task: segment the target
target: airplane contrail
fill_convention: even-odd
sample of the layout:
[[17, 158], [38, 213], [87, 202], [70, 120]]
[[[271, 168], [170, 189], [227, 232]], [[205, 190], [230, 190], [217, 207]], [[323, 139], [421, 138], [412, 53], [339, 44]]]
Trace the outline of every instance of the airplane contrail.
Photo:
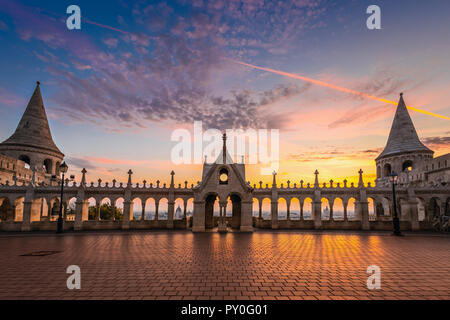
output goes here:
[[131, 34], [131, 33], [117, 28], [102, 24], [92, 21], [89, 20], [85, 18], [83, 18], [83, 22], [94, 25], [104, 28], [119, 32], [125, 34]]
[[[244, 62], [226, 58], [225, 59], [241, 65], [242, 65], [256, 69], [265, 71], [304, 81], [308, 82], [325, 87], [348, 93], [355, 95], [361, 96], [369, 99], [391, 104], [397, 105], [397, 102], [375, 96], [354, 90], [332, 84], [322, 81], [302, 76], [273, 69], [269, 68], [261, 67], [250, 64]], [[405, 106], [409, 109], [414, 111], [446, 120], [450, 120], [450, 117], [445, 116], [434, 113], [421, 109], [409, 106]]]

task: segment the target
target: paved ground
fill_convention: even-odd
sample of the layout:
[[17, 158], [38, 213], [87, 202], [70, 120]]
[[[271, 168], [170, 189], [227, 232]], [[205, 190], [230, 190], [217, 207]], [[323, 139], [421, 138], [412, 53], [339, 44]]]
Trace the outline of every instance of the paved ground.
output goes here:
[[[196, 234], [180, 231], [160, 232], [107, 232], [66, 234], [58, 236], [52, 234], [0, 235], [0, 299], [450, 299], [450, 237], [443, 235], [422, 235], [408, 234], [400, 239], [385, 233], [370, 234], [350, 232], [346, 233], [286, 232], [256, 232], [252, 234], [230, 233], [224, 236], [216, 233]], [[66, 286], [66, 267], [73, 264], [81, 267], [81, 290], [68, 290]], [[381, 290], [368, 290], [366, 284], [368, 276], [365, 271], [369, 265], [378, 265], [381, 269]], [[55, 254], [44, 256], [20, 256], [42, 250], [61, 251]]]

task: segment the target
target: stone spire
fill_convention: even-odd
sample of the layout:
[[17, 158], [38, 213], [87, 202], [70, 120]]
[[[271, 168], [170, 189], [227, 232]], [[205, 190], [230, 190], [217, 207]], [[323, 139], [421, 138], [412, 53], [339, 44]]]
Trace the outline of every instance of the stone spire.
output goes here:
[[403, 99], [403, 94], [400, 92], [400, 98], [390, 132], [387, 143], [382, 153], [378, 156], [376, 160], [389, 156], [407, 152], [423, 151], [432, 153], [434, 152], [429, 149], [420, 141]]
[[3, 147], [13, 146], [22, 147], [32, 147], [51, 152], [57, 156], [62, 157], [64, 156], [55, 144], [52, 137], [50, 130], [44, 105], [40, 90], [40, 84], [38, 81], [36, 87], [23, 115], [13, 135], [0, 144]]
[[226, 150], [226, 142], [227, 136], [226, 138], [226, 133], [223, 133], [223, 138], [222, 136], [223, 142], [223, 149], [222, 154], [223, 160], [222, 158], [223, 164], [226, 164], [227, 151]]

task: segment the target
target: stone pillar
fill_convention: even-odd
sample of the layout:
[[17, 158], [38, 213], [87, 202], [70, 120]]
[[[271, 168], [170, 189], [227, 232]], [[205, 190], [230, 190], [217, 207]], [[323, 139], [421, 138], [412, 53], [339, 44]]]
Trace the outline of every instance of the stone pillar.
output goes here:
[[300, 203], [300, 215], [299, 220], [302, 221], [304, 220], [303, 211], [304, 200], [301, 200]]
[[418, 216], [418, 201], [415, 199], [411, 199], [408, 201], [409, 207], [409, 212], [411, 229], [412, 231], [416, 231], [420, 230], [420, 226]]
[[250, 200], [245, 201], [241, 201], [241, 222], [240, 231], [247, 232], [253, 232], [252, 210], [252, 208], [253, 202], [251, 198], [250, 199]]
[[[174, 228], [174, 224], [173, 220], [174, 216], [174, 201], [169, 201], [168, 204], [168, 214], [167, 227], [168, 229], [172, 229]], [[170, 196], [169, 197], [170, 199]]]
[[145, 211], [146, 201], [142, 201], [141, 199], [142, 206], [142, 210], [141, 219], [139, 220], [144, 221], [145, 219]]
[[322, 229], [321, 209], [321, 201], [313, 201], [312, 205], [314, 221], [314, 225], [315, 229]]
[[272, 229], [278, 229], [278, 197], [276, 181], [276, 174], [277, 174], [274, 170], [273, 175], [273, 179], [271, 195], [271, 225]]
[[318, 180], [317, 178], [318, 172], [317, 169], [315, 173], [316, 175], [315, 189], [314, 193], [312, 205], [312, 212], [314, 220], [314, 225], [315, 229], [322, 229], [321, 205], [322, 204], [321, 199], [321, 192], [318, 185]]
[[82, 227], [83, 221], [88, 220], [88, 209], [89, 203], [87, 200], [83, 200], [79, 198], [78, 197], [76, 201], [75, 216], [74, 229], [75, 231], [82, 230]]
[[276, 198], [274, 199], [272, 196], [271, 205], [271, 223], [272, 229], [278, 229], [278, 202]]
[[329, 219], [330, 221], [334, 221], [334, 215], [333, 213], [334, 209], [333, 211], [334, 203], [334, 199], [332, 202], [331, 200], [329, 204], [330, 206], [330, 215]]
[[348, 201], [346, 201], [343, 203], [344, 209], [344, 222], [347, 222], [348, 221], [348, 217], [347, 212]]
[[31, 215], [32, 201], [30, 200], [25, 200], [23, 203], [23, 219], [21, 229], [21, 231], [31, 231]]
[[22, 222], [21, 231], [31, 231], [31, 214], [34, 195], [34, 185], [30, 184], [27, 189], [25, 196], [25, 198], [23, 204], [23, 217]]
[[361, 229], [364, 230], [370, 230], [369, 214], [368, 209], [368, 201], [360, 201], [358, 202], [357, 203], [356, 209], [357, 213], [358, 211], [360, 212], [356, 214], [359, 216], [361, 223]]
[[287, 218], [286, 218], [288, 222], [290, 219], [290, 209], [291, 199], [290, 199], [286, 201], [287, 209]]
[[198, 201], [194, 200], [193, 224], [192, 229], [193, 232], [204, 232], [205, 230], [205, 202], [203, 201]]
[[126, 200], [125, 202], [124, 200], [123, 213], [123, 218], [121, 228], [124, 229], [129, 229], [130, 220], [132, 204], [132, 201]]
[[99, 201], [96, 205], [97, 205], [96, 210], [96, 220], [99, 221], [100, 221], [100, 219], [101, 205]]
[[41, 198], [40, 201], [40, 221], [43, 221], [44, 220], [43, 215], [43, 213], [44, 209], [43, 211], [44, 198]]
[[112, 214], [111, 219], [112, 221], [116, 220], [116, 206], [115, 206], [113, 201], [111, 201], [111, 212]]
[[259, 199], [258, 201], [259, 207], [258, 217], [261, 221], [262, 219], [262, 205], [263, 199]]
[[174, 196], [174, 171], [172, 170], [170, 174], [171, 174], [171, 181], [169, 189], [168, 204], [168, 213], [167, 228], [169, 229], [173, 229], [174, 227], [174, 221], [173, 223], [174, 215], [174, 203], [175, 205]]

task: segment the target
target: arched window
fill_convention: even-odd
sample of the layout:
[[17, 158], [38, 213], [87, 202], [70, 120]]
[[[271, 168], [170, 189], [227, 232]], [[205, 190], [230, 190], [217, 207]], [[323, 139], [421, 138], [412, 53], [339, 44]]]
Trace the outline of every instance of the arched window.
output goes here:
[[26, 155], [22, 155], [17, 158], [25, 163], [24, 167], [28, 169], [30, 169], [31, 168], [30, 163], [31, 165], [30, 160], [30, 158]]
[[403, 162], [402, 169], [402, 171], [411, 171], [413, 168], [413, 162], [410, 160], [406, 160], [408, 161]]
[[391, 165], [388, 163], [387, 162], [384, 166], [383, 171], [383, 177], [387, 177], [391, 174], [392, 170]]
[[44, 159], [43, 167], [45, 171], [47, 174], [51, 174], [52, 168], [52, 160], [50, 159], [46, 159], [45, 161]]

